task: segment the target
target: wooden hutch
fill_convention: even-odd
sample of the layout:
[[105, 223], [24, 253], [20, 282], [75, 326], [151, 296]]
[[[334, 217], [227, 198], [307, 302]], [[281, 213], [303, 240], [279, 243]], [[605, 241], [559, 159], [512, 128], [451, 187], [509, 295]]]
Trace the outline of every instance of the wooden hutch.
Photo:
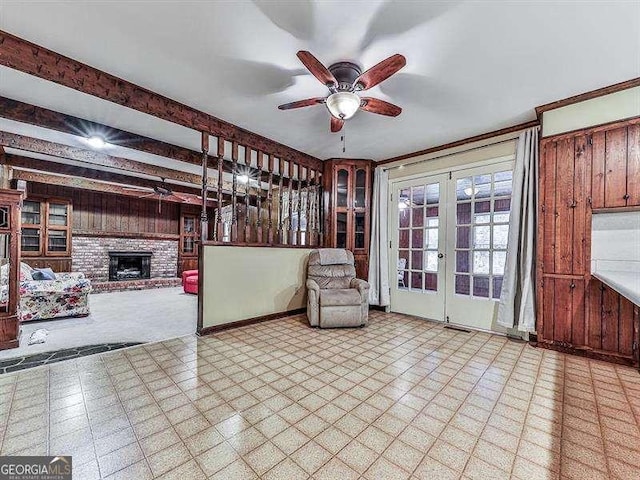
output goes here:
[[0, 300], [0, 350], [4, 349], [15, 348], [19, 346], [19, 324], [17, 315], [18, 299], [19, 254], [20, 250], [20, 203], [22, 196], [22, 192], [14, 190], [4, 190], [0, 191], [0, 268], [2, 279], [2, 294]]
[[323, 186], [324, 192], [323, 198], [324, 218], [324, 246], [335, 248], [346, 248], [354, 253], [357, 277], [366, 280], [368, 276], [370, 235], [372, 175], [373, 168], [371, 160], [351, 159], [330, 159], [324, 162]]

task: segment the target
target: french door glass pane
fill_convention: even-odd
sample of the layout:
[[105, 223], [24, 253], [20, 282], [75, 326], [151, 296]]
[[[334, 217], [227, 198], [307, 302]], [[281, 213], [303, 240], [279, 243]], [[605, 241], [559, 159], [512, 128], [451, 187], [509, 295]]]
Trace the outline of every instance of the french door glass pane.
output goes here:
[[438, 242], [440, 187], [439, 183], [433, 183], [414, 186], [400, 190], [398, 198], [398, 234], [399, 248], [398, 271], [398, 288], [419, 291], [437, 291], [438, 287], [437, 275], [438, 269]]
[[506, 252], [509, 232], [510, 200], [512, 188], [512, 171], [504, 171], [467, 177], [456, 180], [456, 256], [455, 293], [474, 297], [499, 299], [500, 295], [506, 260]]

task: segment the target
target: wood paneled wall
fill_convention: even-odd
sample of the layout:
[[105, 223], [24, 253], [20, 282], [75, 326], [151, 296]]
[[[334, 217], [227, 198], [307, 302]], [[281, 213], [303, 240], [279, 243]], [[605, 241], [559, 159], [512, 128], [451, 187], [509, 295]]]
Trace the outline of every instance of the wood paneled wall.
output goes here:
[[180, 204], [162, 201], [161, 212], [158, 212], [158, 200], [154, 196], [152, 200], [146, 199], [139, 199], [64, 187], [34, 183], [30, 183], [27, 187], [27, 194], [47, 197], [66, 198], [72, 200], [73, 210], [73, 233], [111, 233], [122, 232], [126, 233], [159, 234], [179, 235], [180, 209]]
[[591, 213], [599, 208], [618, 209], [640, 208], [640, 192], [638, 176], [640, 171], [640, 118], [544, 139], [541, 144], [539, 191], [537, 282], [537, 331], [539, 343], [603, 358], [638, 364], [638, 352], [634, 348], [638, 339], [638, 307], [610, 288], [591, 276]]

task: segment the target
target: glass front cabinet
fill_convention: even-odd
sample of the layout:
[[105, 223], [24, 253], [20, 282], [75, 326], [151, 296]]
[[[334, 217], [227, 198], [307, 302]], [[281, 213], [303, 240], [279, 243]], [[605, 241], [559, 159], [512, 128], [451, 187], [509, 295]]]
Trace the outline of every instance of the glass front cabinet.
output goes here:
[[23, 201], [21, 216], [22, 222], [22, 233], [21, 252], [24, 257], [69, 257], [71, 253], [71, 203], [67, 200], [28, 198]]
[[18, 297], [19, 293], [18, 287], [20, 240], [20, 204], [22, 196], [22, 192], [14, 190], [0, 190], [0, 299], [0, 350], [19, 347], [19, 330], [17, 314]]
[[198, 268], [198, 247], [200, 231], [200, 214], [197, 210], [190, 206], [183, 206], [181, 211], [178, 268], [178, 275], [187, 270], [194, 270]]
[[325, 184], [325, 246], [339, 248], [346, 248], [354, 253], [358, 278], [367, 279], [368, 275], [368, 263], [370, 216], [370, 196], [372, 184], [372, 162], [368, 160], [331, 159], [325, 162], [324, 180]]

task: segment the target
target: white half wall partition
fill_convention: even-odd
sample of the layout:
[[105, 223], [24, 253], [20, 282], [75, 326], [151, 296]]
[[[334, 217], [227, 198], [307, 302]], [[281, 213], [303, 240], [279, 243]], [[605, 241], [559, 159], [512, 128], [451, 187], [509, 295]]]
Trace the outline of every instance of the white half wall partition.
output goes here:
[[205, 245], [203, 253], [203, 278], [202, 287], [203, 309], [203, 329], [204, 333], [225, 325], [250, 319], [300, 310], [306, 307], [306, 265], [311, 248], [247, 247], [212, 245]]

